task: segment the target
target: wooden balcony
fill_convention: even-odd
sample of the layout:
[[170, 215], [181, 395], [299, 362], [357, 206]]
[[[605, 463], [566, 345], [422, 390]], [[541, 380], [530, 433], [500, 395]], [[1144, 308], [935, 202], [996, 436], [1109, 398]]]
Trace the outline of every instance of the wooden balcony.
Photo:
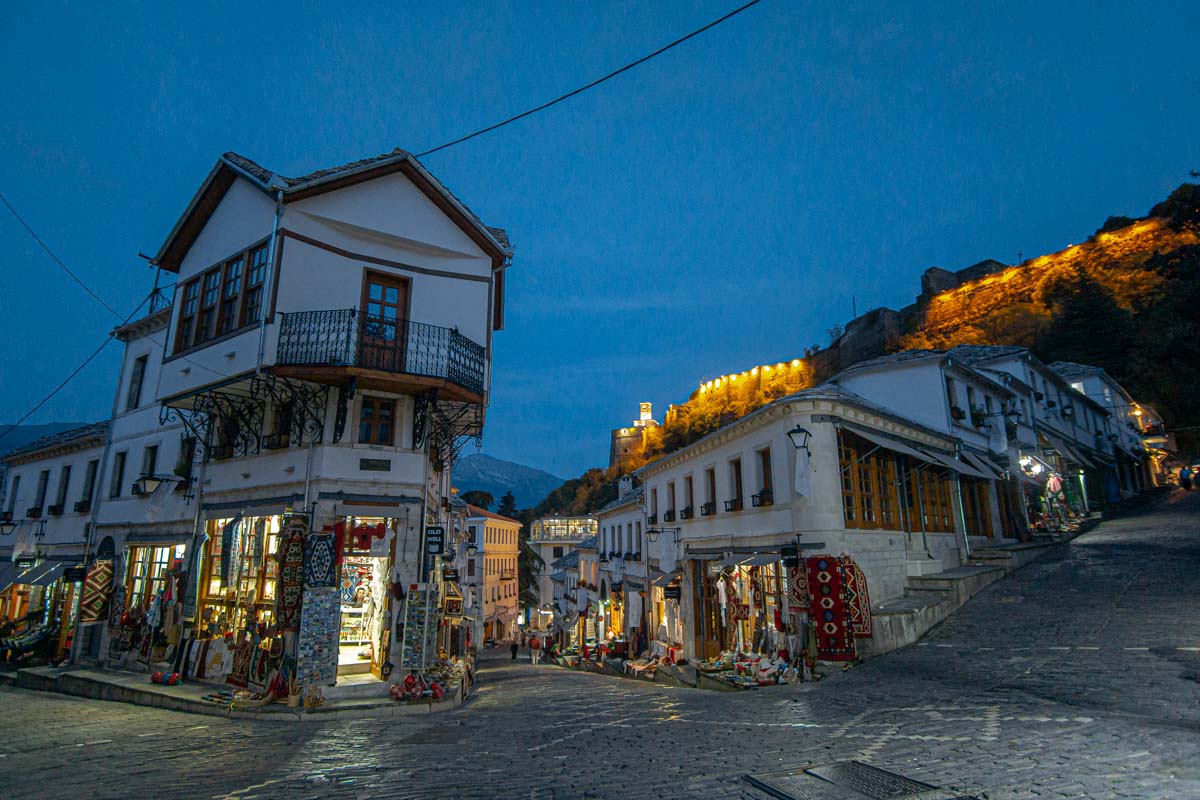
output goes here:
[[394, 391], [421, 391], [437, 387], [443, 399], [482, 403], [486, 370], [486, 349], [454, 329], [409, 321], [368, 315], [352, 309], [282, 313], [274, 371], [278, 374], [321, 383], [341, 383], [354, 378], [360, 387]]

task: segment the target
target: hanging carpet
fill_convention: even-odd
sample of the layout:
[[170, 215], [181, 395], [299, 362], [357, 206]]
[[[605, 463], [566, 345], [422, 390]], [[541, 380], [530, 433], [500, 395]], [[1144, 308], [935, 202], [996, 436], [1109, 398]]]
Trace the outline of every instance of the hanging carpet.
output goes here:
[[309, 533], [305, 542], [304, 565], [304, 586], [311, 589], [327, 589], [334, 588], [337, 582], [335, 533], [331, 530]]
[[305, 541], [303, 525], [290, 525], [285, 530], [279, 546], [279, 576], [277, 590], [275, 621], [281, 631], [299, 631], [305, 567], [304, 549]]
[[788, 567], [788, 609], [794, 612], [805, 611], [809, 610], [810, 602], [806, 573], [802, 562], [800, 566]]
[[858, 637], [873, 637], [871, 610], [866, 578], [860, 567], [848, 556], [842, 556], [841, 560], [845, 580], [847, 601], [851, 626], [854, 635]]
[[82, 625], [106, 621], [114, 573], [113, 560], [97, 560], [87, 574], [82, 589], [80, 605], [79, 621]]
[[851, 629], [845, 589], [844, 570], [840, 561], [833, 556], [823, 555], [804, 559], [811, 601], [809, 612], [814, 624], [817, 643], [818, 658], [830, 661], [853, 661], [856, 657], [855, 640]]
[[248, 639], [244, 639], [235, 646], [230, 670], [227, 679], [227, 683], [243, 688], [247, 688], [254, 647]]

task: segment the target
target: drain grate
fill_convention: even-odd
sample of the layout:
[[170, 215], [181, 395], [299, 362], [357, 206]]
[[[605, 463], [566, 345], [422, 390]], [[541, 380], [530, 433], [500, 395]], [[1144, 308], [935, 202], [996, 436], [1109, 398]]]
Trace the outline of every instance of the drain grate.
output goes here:
[[946, 790], [858, 761], [843, 761], [780, 772], [746, 776], [746, 781], [781, 800], [979, 800], [950, 790]]

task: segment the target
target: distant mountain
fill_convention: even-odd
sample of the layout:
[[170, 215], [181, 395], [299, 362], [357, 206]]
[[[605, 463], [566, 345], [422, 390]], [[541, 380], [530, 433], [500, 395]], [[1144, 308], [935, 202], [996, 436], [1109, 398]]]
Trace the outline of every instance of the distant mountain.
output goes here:
[[56, 422], [38, 425], [19, 425], [9, 431], [10, 426], [0, 422], [0, 457], [15, 449], [30, 443], [40, 438], [89, 424], [85, 422]]
[[539, 503], [552, 491], [564, 483], [562, 479], [544, 471], [481, 454], [462, 457], [455, 465], [452, 477], [453, 485], [462, 493], [475, 490], [481, 490], [492, 494], [497, 504], [506, 492], [512, 491], [518, 509], [531, 508]]

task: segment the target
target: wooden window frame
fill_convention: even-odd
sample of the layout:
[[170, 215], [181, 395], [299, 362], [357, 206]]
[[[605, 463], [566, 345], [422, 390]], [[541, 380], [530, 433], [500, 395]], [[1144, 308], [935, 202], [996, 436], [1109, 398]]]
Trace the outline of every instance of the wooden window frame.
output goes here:
[[9, 485], [9, 490], [10, 494], [7, 498], [7, 513], [11, 515], [14, 512], [20, 485], [20, 475], [14, 475]]
[[[394, 398], [386, 398], [378, 396], [364, 394], [360, 402], [357, 440], [359, 444], [366, 444], [395, 447], [397, 403]], [[390, 413], [390, 425], [388, 429], [387, 441], [379, 441], [379, 411], [386, 407]], [[369, 405], [372, 410], [372, 421], [365, 423], [370, 426], [370, 437], [365, 441], [362, 435], [366, 412]]]
[[39, 471], [37, 489], [35, 495], [35, 503], [34, 507], [41, 509], [45, 508], [45, 502], [48, 491], [48, 486], [50, 474], [50, 470], [47, 469]]
[[764, 490], [769, 492], [773, 492], [773, 477], [772, 473], [773, 465], [771, 448], [769, 445], [756, 451], [757, 460], [760, 473], [759, 478], [760, 490]]
[[72, 469], [72, 464], [63, 464], [60, 469], [60, 477], [56, 497], [56, 505], [63, 507], [66, 503]]
[[893, 453], [847, 431], [841, 429], [838, 433], [838, 449], [844, 525], [847, 529], [900, 531], [897, 518], [900, 501], [896, 485], [897, 472], [896, 457]]
[[80, 499], [83, 502], [90, 503], [94, 500], [96, 480], [99, 473], [99, 459], [88, 460], [85, 470], [83, 489]]
[[[178, 294], [181, 303], [172, 355], [177, 355], [238, 333], [261, 322], [267, 302], [266, 282], [270, 269], [270, 237], [266, 237], [209, 267], [182, 284]], [[215, 297], [212, 306], [204, 303], [206, 280], [216, 278]], [[205, 311], [212, 311], [211, 327], [202, 338], [201, 320]], [[236, 269], [238, 274], [231, 279], [231, 275]]]
[[156, 473], [159, 447], [156, 442], [155, 444], [148, 445], [143, 448], [140, 477], [145, 477], [152, 476]]

